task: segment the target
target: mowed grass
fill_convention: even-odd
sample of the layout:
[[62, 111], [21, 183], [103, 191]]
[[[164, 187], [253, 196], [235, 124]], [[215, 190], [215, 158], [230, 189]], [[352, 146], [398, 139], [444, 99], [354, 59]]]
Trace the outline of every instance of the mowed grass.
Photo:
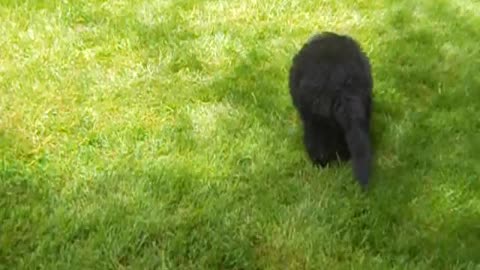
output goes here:
[[[26, 1], [2, 0], [0, 10], [0, 269], [480, 269], [480, 75], [480, 3], [474, 0], [408, 1], [192, 0]], [[301, 127], [288, 95], [287, 78], [292, 56], [313, 33], [325, 30], [349, 34], [357, 39], [371, 58], [375, 81], [374, 138], [376, 150], [375, 173], [370, 192], [364, 195], [352, 178], [349, 164], [319, 170], [310, 164], [303, 149]]]

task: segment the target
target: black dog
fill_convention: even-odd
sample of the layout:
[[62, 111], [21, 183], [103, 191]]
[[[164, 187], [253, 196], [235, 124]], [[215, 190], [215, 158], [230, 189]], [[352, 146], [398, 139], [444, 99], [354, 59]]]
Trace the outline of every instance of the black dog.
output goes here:
[[289, 76], [289, 85], [291, 97], [303, 123], [304, 133], [304, 142], [309, 156], [313, 163], [323, 167], [332, 161], [339, 159], [343, 161], [352, 160], [353, 170], [355, 177], [363, 188], [367, 187], [371, 170], [372, 150], [371, 141], [369, 132], [372, 107], [372, 95], [373, 81], [370, 62], [358, 43], [350, 37], [329, 32], [323, 32], [312, 37], [294, 57]]

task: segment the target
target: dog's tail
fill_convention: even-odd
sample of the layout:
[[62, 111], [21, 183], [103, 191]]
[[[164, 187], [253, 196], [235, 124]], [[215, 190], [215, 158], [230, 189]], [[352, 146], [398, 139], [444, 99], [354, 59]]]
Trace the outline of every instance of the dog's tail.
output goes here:
[[370, 136], [369, 135], [369, 123], [367, 108], [362, 104], [360, 99], [356, 97], [344, 97], [337, 102], [334, 110], [336, 120], [344, 131], [346, 143], [347, 143], [351, 158], [353, 172], [356, 179], [363, 188], [367, 188], [369, 181], [371, 168], [372, 156], [373, 156]]
[[346, 131], [345, 135], [347, 144], [350, 151], [354, 175], [357, 180], [363, 188], [367, 187], [369, 181], [372, 156], [371, 144], [369, 136], [368, 131], [358, 125], [353, 125], [350, 130]]

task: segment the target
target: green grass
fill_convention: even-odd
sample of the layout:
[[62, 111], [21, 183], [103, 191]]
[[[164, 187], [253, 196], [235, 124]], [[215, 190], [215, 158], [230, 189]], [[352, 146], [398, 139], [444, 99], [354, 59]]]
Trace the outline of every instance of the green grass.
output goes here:
[[[154, 0], [66, 1], [2, 0], [0, 10], [0, 269], [189, 269], [480, 269], [480, 45], [480, 3], [474, 0], [383, 1], [217, 0]], [[288, 95], [287, 80], [291, 57], [312, 33], [324, 30], [346, 33], [358, 39], [372, 60], [375, 82], [374, 130], [376, 153], [375, 173], [371, 193], [361, 194], [348, 165], [321, 170], [311, 166], [302, 148], [300, 123]]]

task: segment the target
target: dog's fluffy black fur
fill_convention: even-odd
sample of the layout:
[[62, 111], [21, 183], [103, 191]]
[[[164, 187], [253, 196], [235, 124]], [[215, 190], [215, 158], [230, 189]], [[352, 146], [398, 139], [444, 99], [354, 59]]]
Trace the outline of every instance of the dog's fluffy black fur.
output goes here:
[[307, 41], [293, 59], [289, 77], [289, 87], [293, 103], [299, 114], [302, 121], [304, 133], [304, 143], [309, 156], [313, 163], [322, 167], [338, 159], [346, 161], [351, 159], [355, 177], [362, 187], [366, 188], [368, 184], [371, 170], [372, 150], [370, 134], [370, 120], [372, 108], [372, 97], [373, 79], [371, 73], [371, 66], [369, 60], [358, 43], [351, 37], [330, 32], [323, 32], [315, 35]]

